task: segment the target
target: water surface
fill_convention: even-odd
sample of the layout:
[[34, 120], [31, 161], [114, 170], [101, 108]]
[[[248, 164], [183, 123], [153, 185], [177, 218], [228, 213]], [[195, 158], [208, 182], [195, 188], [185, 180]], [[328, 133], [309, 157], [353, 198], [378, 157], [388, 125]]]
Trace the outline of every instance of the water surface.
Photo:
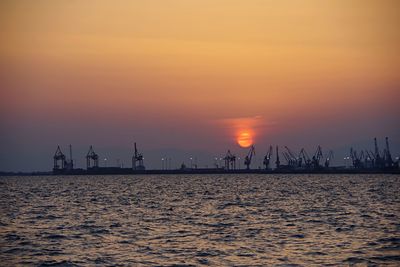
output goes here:
[[400, 266], [400, 176], [390, 175], [226, 175], [91, 176], [0, 177], [0, 266], [26, 265], [31, 266], [201, 266], [286, 266], [339, 265]]

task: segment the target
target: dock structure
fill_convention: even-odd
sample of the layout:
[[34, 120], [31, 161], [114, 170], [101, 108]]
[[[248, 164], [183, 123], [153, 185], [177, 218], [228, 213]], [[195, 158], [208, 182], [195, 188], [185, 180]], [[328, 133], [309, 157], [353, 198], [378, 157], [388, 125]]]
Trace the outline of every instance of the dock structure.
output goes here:
[[[224, 157], [219, 159], [225, 161], [224, 166], [220, 167], [216, 163], [216, 166], [211, 168], [197, 168], [197, 163], [195, 168], [185, 168], [173, 169], [162, 168], [162, 170], [147, 170], [144, 165], [144, 158], [142, 153], [138, 150], [136, 142], [134, 144], [134, 152], [132, 158], [132, 168], [123, 168], [121, 164], [116, 167], [99, 167], [99, 156], [91, 145], [86, 156], [86, 170], [80, 169], [75, 169], [72, 157], [72, 146], [69, 144], [70, 152], [70, 156], [69, 161], [58, 145], [53, 158], [53, 174], [168, 174], [191, 173], [197, 174], [216, 173], [319, 173], [399, 173], [399, 157], [393, 158], [391, 152], [389, 144], [389, 138], [385, 137], [385, 150], [380, 151], [376, 138], [374, 138], [374, 151], [366, 149], [358, 151], [351, 146], [350, 153], [344, 157], [350, 165], [336, 167], [332, 166], [331, 162], [334, 157], [334, 153], [331, 149], [325, 156], [319, 144], [311, 158], [307, 152], [303, 147], [297, 155], [288, 146], [284, 146], [284, 150], [279, 150], [278, 144], [275, 148], [275, 168], [269, 167], [273, 157], [273, 146], [270, 145], [265, 155], [262, 163], [264, 168], [259, 167], [252, 170], [252, 161], [255, 154], [255, 147], [253, 143], [244, 159], [245, 170], [240, 168], [240, 159], [228, 149]], [[239, 168], [236, 167], [236, 160], [239, 159]], [[282, 155], [286, 162], [281, 162]]]

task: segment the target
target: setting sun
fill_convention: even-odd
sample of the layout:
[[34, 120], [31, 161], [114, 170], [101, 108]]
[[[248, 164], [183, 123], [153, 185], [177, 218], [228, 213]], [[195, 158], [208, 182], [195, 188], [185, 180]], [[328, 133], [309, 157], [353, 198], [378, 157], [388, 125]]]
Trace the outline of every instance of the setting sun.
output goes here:
[[237, 138], [237, 142], [241, 147], [245, 148], [249, 147], [253, 144], [253, 140], [251, 134], [247, 131], [242, 131], [244, 132], [240, 132]]

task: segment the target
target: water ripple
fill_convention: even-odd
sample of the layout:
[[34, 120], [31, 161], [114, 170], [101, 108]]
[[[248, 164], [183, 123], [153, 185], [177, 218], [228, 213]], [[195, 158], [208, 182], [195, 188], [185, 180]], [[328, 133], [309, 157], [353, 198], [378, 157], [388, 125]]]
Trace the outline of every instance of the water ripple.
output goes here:
[[21, 265], [36, 266], [302, 266], [380, 265], [400, 266], [400, 176], [390, 175], [255, 175], [182, 175], [136, 176], [0, 177], [0, 265], [9, 266]]

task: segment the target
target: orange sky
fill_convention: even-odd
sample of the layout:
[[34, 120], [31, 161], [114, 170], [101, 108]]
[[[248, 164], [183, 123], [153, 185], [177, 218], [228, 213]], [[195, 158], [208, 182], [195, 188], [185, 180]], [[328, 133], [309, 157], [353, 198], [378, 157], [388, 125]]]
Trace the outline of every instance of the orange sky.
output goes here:
[[[221, 153], [234, 144], [235, 125], [227, 126], [226, 121], [236, 122], [244, 118], [255, 118], [259, 121], [255, 129], [256, 143], [304, 142], [311, 147], [316, 140], [332, 147], [381, 134], [400, 138], [398, 116], [400, 49], [400, 5], [398, 1], [357, 1], [337, 0], [333, 1], [203, 0], [91, 1], [49, 0], [29, 1], [15, 0], [0, 2], [1, 43], [0, 48], [1, 122], [6, 129], [3, 140], [9, 140], [6, 150], [14, 151], [14, 147], [34, 147], [45, 135], [49, 151], [58, 144], [75, 143], [88, 146], [93, 140], [91, 134], [96, 131], [95, 141], [100, 147], [105, 141], [116, 147], [130, 144], [133, 139], [152, 149], [159, 147], [204, 150], [210, 153]], [[12, 161], [4, 166], [17, 166]], [[1, 157], [8, 157], [6, 151]]]

